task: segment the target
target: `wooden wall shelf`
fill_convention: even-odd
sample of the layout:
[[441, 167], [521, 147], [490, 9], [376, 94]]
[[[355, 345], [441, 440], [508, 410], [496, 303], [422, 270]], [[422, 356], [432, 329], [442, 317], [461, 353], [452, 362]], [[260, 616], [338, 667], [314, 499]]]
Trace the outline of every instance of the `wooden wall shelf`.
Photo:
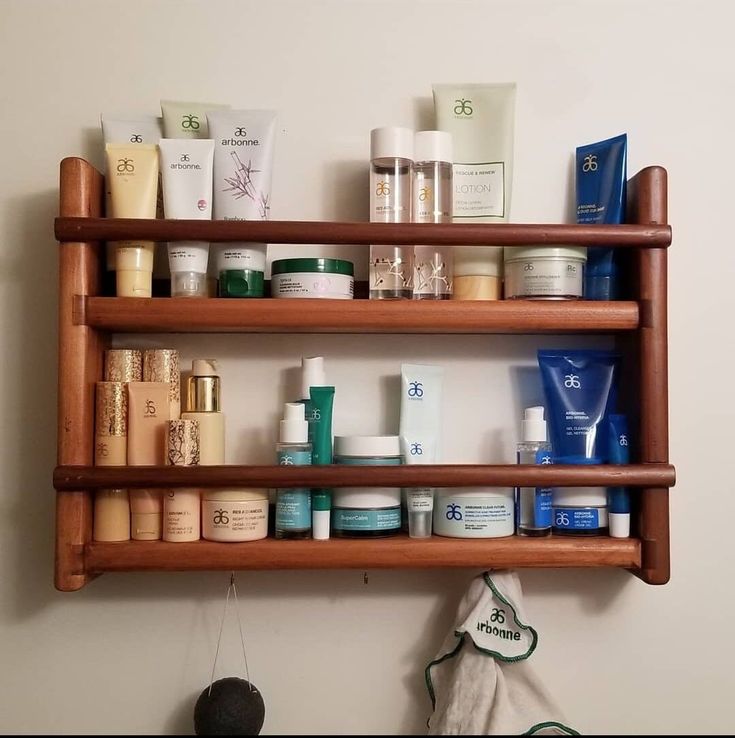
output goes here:
[[[55, 585], [62, 591], [78, 590], [101, 572], [242, 569], [491, 567], [625, 567], [650, 584], [669, 581], [668, 489], [675, 483], [674, 468], [668, 463], [667, 252], [672, 233], [667, 223], [666, 170], [648, 166], [629, 181], [628, 224], [609, 226], [523, 224], [431, 225], [306, 222], [227, 222], [102, 219], [103, 178], [89, 163], [77, 157], [61, 161], [60, 215], [54, 229], [60, 242], [58, 464], [54, 474], [57, 504]], [[467, 334], [504, 333], [613, 333], [626, 352], [640, 410], [638, 464], [627, 466], [558, 466], [452, 465], [360, 468], [331, 466], [317, 467], [228, 466], [224, 467], [93, 467], [94, 383], [102, 378], [102, 357], [114, 332], [368, 333]], [[187, 240], [286, 243], [517, 245], [608, 245], [632, 251], [638, 282], [635, 300], [624, 302], [409, 302], [306, 300], [136, 299], [105, 297], [101, 295], [102, 241], [127, 239], [163, 241]], [[367, 540], [291, 541], [267, 540], [243, 543], [92, 542], [92, 506], [94, 490], [107, 487], [354, 486], [627, 486], [634, 489], [633, 539], [549, 537], [464, 540], [435, 537], [423, 541], [403, 537]]]

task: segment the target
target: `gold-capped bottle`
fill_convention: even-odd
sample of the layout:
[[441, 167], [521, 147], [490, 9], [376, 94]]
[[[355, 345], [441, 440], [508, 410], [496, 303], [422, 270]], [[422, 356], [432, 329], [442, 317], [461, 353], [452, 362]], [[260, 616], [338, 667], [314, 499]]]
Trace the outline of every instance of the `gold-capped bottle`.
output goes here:
[[216, 368], [215, 359], [195, 359], [192, 363], [192, 372], [187, 381], [185, 410], [181, 415], [181, 419], [191, 419], [199, 421], [200, 443], [200, 465], [221, 465], [225, 463], [225, 419], [221, 409], [221, 380]]

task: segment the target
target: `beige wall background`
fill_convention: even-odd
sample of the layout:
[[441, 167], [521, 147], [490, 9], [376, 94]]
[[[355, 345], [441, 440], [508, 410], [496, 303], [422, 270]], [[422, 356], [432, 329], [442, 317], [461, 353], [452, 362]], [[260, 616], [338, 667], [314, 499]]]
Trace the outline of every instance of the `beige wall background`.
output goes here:
[[[680, 479], [672, 495], [672, 583], [650, 588], [623, 571], [522, 571], [528, 615], [541, 635], [533, 663], [577, 730], [588, 733], [731, 733], [734, 657], [731, 522], [735, 517], [734, 487], [723, 463], [732, 457], [732, 283], [735, 260], [728, 227], [732, 213], [733, 7], [727, 0], [382, 2], [375, 0], [296, 2], [118, 2], [6, 0], [0, 4], [0, 88], [3, 92], [0, 222], [0, 399], [0, 731], [10, 733], [191, 733], [193, 700], [208, 683], [228, 574], [108, 574], [76, 594], [57, 593], [52, 586], [54, 502], [57, 249], [53, 236], [59, 160], [76, 154], [102, 165], [99, 112], [157, 113], [160, 98], [230, 102], [235, 107], [271, 107], [281, 111], [272, 216], [293, 219], [366, 219], [366, 163], [369, 129], [379, 125], [431, 126], [432, 81], [514, 81], [518, 83], [513, 220], [560, 223], [569, 220], [574, 146], [628, 131], [630, 172], [651, 164], [664, 165], [670, 174], [670, 217], [675, 236], [670, 262], [671, 454]], [[422, 733], [430, 710], [422, 672], [451, 624], [454, 608], [476, 570], [412, 572], [361, 572], [241, 573], [238, 580], [251, 676], [266, 698], [265, 734]], [[396, 378], [401, 360], [442, 363], [447, 369], [447, 460], [511, 462], [523, 396], [517, 378], [534, 365], [537, 347], [570, 345], [570, 338], [502, 337], [153, 336], [118, 338], [119, 345], [171, 345], [185, 356], [217, 356], [222, 360], [229, 462], [269, 461], [281, 404], [291, 394], [301, 353], [324, 354], [338, 393], [335, 433], [389, 433], [397, 428]], [[236, 624], [228, 619], [217, 676], [242, 673]], [[603, 338], [577, 342], [603, 346]]]

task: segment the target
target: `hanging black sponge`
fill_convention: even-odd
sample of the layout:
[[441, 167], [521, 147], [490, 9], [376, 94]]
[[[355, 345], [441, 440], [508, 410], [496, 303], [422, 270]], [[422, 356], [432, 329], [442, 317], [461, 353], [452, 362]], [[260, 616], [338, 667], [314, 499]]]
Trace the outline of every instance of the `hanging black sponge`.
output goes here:
[[214, 682], [211, 687], [206, 687], [197, 700], [194, 711], [194, 725], [196, 735], [259, 735], [264, 723], [265, 707], [262, 696], [256, 687], [246, 680], [235, 677], [227, 677]]

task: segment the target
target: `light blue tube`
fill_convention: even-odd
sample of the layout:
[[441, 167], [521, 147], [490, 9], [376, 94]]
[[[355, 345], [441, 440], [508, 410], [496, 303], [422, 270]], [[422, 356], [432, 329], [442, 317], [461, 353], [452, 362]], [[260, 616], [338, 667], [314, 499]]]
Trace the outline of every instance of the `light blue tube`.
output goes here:
[[[577, 224], [619, 224], [625, 221], [627, 173], [627, 133], [612, 138], [577, 148], [575, 173], [577, 216]], [[620, 290], [619, 264], [616, 249], [608, 247], [589, 247], [585, 276], [585, 298], [592, 300], [619, 300]]]

